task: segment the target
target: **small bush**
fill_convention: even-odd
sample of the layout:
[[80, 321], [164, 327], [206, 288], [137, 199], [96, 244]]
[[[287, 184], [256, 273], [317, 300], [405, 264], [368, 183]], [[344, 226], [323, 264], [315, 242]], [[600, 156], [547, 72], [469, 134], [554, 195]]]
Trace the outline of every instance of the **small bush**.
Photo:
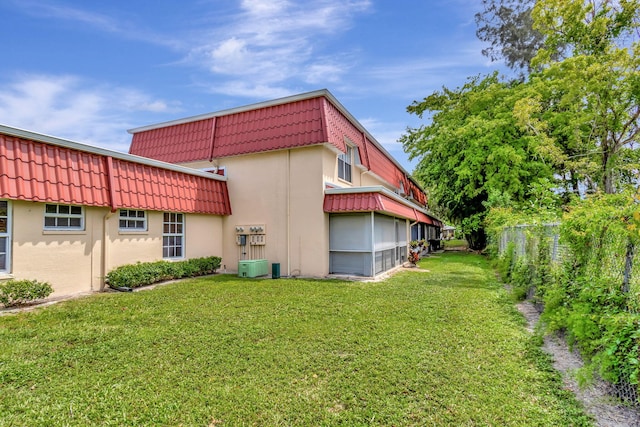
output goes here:
[[53, 291], [52, 286], [48, 283], [35, 280], [25, 280], [9, 280], [5, 282], [0, 282], [0, 302], [6, 307], [23, 304], [48, 297]]
[[163, 261], [140, 263], [124, 265], [116, 268], [107, 274], [105, 280], [108, 285], [113, 288], [124, 287], [128, 287], [133, 288], [148, 285], [167, 280], [177, 279], [185, 277], [192, 277], [215, 273], [220, 266], [222, 258], [213, 256], [209, 257], [198, 258], [177, 262]]

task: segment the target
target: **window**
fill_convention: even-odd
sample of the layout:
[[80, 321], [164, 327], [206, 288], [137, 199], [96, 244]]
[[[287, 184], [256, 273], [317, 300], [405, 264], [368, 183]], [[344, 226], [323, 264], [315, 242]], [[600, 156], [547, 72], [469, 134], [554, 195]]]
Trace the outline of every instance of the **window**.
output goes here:
[[164, 213], [163, 224], [163, 258], [182, 258], [184, 255], [184, 215], [180, 213]]
[[346, 151], [338, 156], [338, 176], [339, 178], [352, 183], [352, 167], [353, 149], [350, 145], [346, 145]]
[[44, 230], [84, 230], [84, 215], [82, 206], [63, 205], [53, 204], [45, 204], [44, 225]]
[[133, 210], [121, 209], [119, 215], [119, 229], [123, 231], [147, 231], [147, 225], [146, 212], [141, 210]]
[[10, 263], [10, 233], [11, 229], [10, 218], [10, 207], [9, 202], [0, 200], [0, 272], [8, 272]]

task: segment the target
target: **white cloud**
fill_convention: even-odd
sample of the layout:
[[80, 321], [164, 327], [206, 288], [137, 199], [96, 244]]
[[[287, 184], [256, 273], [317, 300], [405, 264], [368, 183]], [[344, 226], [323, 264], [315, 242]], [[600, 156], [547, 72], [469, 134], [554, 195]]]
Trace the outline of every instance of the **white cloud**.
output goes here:
[[339, 64], [328, 60], [327, 62], [310, 64], [305, 71], [304, 79], [307, 83], [312, 84], [324, 83], [328, 82], [333, 83], [340, 81], [341, 77], [346, 73], [347, 69], [343, 64]]
[[214, 87], [208, 87], [208, 90], [216, 93], [220, 93], [231, 96], [252, 98], [265, 99], [273, 99], [292, 95], [295, 91], [282, 86], [262, 84], [256, 84], [239, 80], [233, 80], [219, 84]]
[[87, 144], [96, 145], [127, 152], [131, 137], [126, 133], [126, 129], [133, 127], [129, 120], [129, 113], [152, 113], [176, 111], [176, 106], [171, 106], [165, 101], [154, 99], [139, 91], [121, 87], [96, 86], [75, 76], [26, 75], [0, 85], [0, 116], [4, 124], [70, 139]]
[[372, 0], [310, 0], [305, 2], [284, 0], [238, 0], [236, 5], [226, 13], [215, 7], [216, 15], [206, 15], [206, 8], [202, 9], [202, 15], [177, 31], [169, 33], [151, 30], [135, 16], [109, 10], [107, 2], [102, 8], [69, 6], [56, 0], [13, 0], [13, 7], [36, 18], [69, 22], [125, 38], [166, 46], [184, 55], [182, 61], [173, 61], [174, 64], [195, 65], [208, 71], [217, 83], [206, 85], [207, 77], [194, 77], [207, 91], [226, 95], [258, 98], [266, 94], [282, 93], [282, 87], [309, 84], [338, 85], [350, 67], [343, 59], [347, 56], [343, 51], [332, 54], [341, 58], [325, 58], [325, 47], [352, 27], [357, 16], [372, 10]]
[[259, 16], [263, 16], [274, 15], [282, 11], [288, 6], [288, 2], [284, 0], [243, 0], [241, 3], [243, 9], [247, 10], [249, 13], [254, 14]]
[[374, 118], [366, 118], [358, 120], [369, 132], [394, 158], [398, 160], [407, 171], [411, 173], [418, 161], [409, 161], [401, 143], [398, 141], [402, 135], [406, 133], [406, 123], [396, 122], [384, 122]]
[[[272, 87], [274, 92], [278, 92], [285, 81], [297, 81], [315, 84], [324, 81], [336, 82], [349, 67], [338, 62], [317, 60], [323, 41], [349, 29], [354, 15], [368, 10], [371, 5], [370, 0], [311, 0], [305, 3], [282, 0], [242, 0], [240, 13], [227, 17], [230, 23], [206, 32], [197, 34], [197, 39], [209, 41], [195, 46], [188, 55], [188, 62], [202, 65], [227, 82], [209, 87], [212, 92], [256, 97], [266, 92]], [[250, 91], [252, 85], [257, 92]], [[252, 81], [248, 86], [245, 81]], [[244, 88], [239, 92], [238, 87]]]
[[425, 96], [444, 87], [454, 88], [464, 85], [469, 77], [482, 73], [489, 74], [497, 69], [505, 71], [501, 64], [493, 63], [482, 55], [479, 43], [474, 42], [461, 46], [452, 46], [446, 55], [427, 57], [396, 59], [393, 64], [383, 64], [373, 65], [363, 70], [361, 79], [355, 91], [367, 93], [373, 88], [380, 94], [387, 94], [395, 97], [408, 98]]
[[178, 40], [150, 30], [145, 28], [139, 23], [133, 23], [122, 18], [83, 9], [57, 4], [52, 1], [22, 0], [13, 0], [13, 5], [18, 8], [24, 13], [35, 17], [49, 20], [53, 19], [78, 23], [105, 32], [116, 34], [127, 39], [144, 41], [146, 42], [178, 49], [180, 48], [181, 44]]

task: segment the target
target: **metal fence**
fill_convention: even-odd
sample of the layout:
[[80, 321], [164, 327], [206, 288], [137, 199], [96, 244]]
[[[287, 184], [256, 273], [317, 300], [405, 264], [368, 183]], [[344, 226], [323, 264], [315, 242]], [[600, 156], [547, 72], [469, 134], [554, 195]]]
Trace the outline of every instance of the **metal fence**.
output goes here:
[[[515, 259], [535, 260], [539, 253], [541, 244], [547, 245], [550, 263], [558, 266], [572, 255], [568, 246], [563, 244], [560, 237], [560, 223], [551, 223], [540, 226], [521, 225], [506, 227], [502, 230], [498, 244], [498, 253], [503, 256], [512, 244]], [[591, 245], [597, 245], [605, 246], [608, 250], [598, 252], [592, 255], [594, 263], [598, 269], [597, 274], [616, 283], [625, 284], [629, 298], [640, 298], [640, 250], [630, 251], [625, 241], [619, 241], [619, 237], [605, 234], [598, 236], [594, 236]], [[620, 381], [618, 384], [609, 384], [609, 393], [635, 406], [640, 407], [639, 393], [638, 386], [627, 381]], [[640, 300], [633, 304], [629, 304], [629, 311], [636, 314], [639, 312]]]

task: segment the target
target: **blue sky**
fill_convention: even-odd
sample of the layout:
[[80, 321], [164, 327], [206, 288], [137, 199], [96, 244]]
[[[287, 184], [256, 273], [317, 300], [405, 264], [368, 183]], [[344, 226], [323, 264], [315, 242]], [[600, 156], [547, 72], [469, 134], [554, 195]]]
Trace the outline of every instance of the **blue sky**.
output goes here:
[[131, 139], [127, 129], [324, 88], [328, 89], [410, 173], [417, 161], [409, 162], [397, 140], [409, 126], [418, 126], [421, 120], [405, 112], [408, 105], [443, 87], [460, 87], [469, 76], [488, 73], [499, 67], [480, 55], [483, 45], [475, 36], [474, 14], [482, 8], [479, 0], [142, 0], [135, 1], [0, 0], [2, 61], [0, 65], [0, 123], [125, 152]]

